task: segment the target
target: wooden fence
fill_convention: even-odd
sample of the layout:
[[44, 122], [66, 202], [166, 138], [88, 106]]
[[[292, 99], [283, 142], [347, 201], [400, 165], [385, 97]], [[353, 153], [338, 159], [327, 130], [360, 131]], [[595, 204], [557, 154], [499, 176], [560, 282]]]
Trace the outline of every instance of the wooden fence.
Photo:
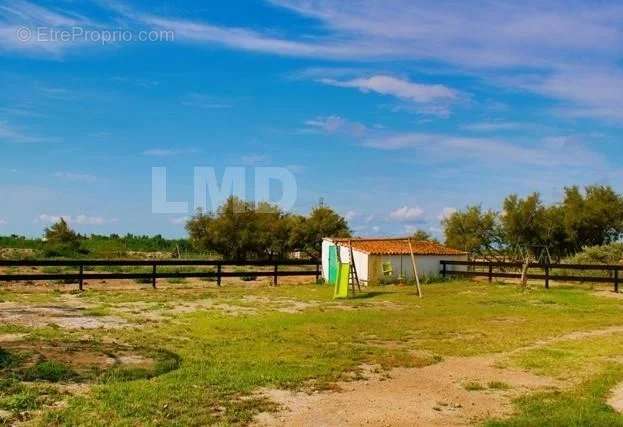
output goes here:
[[[76, 269], [76, 273], [16, 273], [0, 274], [0, 282], [15, 281], [48, 281], [53, 280], [76, 281], [80, 290], [84, 290], [84, 280], [134, 279], [151, 280], [152, 287], [156, 289], [156, 281], [160, 278], [215, 278], [218, 286], [221, 286], [222, 278], [231, 277], [272, 277], [274, 286], [278, 284], [278, 277], [291, 276], [315, 276], [317, 281], [320, 276], [320, 262], [315, 260], [248, 261], [199, 260], [195, 259], [169, 260], [148, 260], [126, 259], [104, 260], [83, 260], [0, 260], [0, 267], [72, 267]], [[88, 271], [88, 267], [108, 267], [151, 267], [151, 272], [94, 272]], [[164, 266], [177, 266], [210, 267], [211, 271], [191, 271], [159, 272], [157, 268]], [[224, 271], [225, 267], [241, 267], [271, 267], [263, 270], [248, 270]], [[295, 267], [311, 267], [315, 269], [291, 269]], [[280, 269], [280, 267], [290, 267], [286, 270]]]
[[[615, 292], [619, 292], [620, 275], [623, 265], [603, 264], [549, 264], [529, 263], [529, 270], [537, 269], [543, 272], [536, 274], [530, 271], [527, 275], [527, 279], [544, 280], [545, 288], [549, 288], [550, 280], [559, 281], [609, 283], [613, 285]], [[508, 272], [507, 269], [521, 269], [524, 264], [520, 262], [460, 261], [440, 260], [442, 277], [455, 276], [487, 277], [490, 283], [495, 278], [521, 278], [521, 272]], [[581, 271], [598, 271], [607, 274], [604, 276], [568, 274], [572, 270]], [[464, 271], [448, 268], [448, 266], [464, 266], [469, 268]], [[563, 272], [556, 275], [556, 269]]]

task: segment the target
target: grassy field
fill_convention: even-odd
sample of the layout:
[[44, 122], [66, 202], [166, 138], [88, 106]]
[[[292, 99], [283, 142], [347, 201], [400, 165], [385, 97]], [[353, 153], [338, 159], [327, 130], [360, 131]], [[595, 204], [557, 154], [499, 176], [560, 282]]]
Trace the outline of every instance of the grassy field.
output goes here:
[[[519, 369], [555, 380], [560, 386], [513, 395], [513, 415], [473, 421], [490, 425], [623, 425], [623, 418], [605, 404], [610, 389], [623, 380], [623, 299], [601, 296], [586, 287], [556, 286], [548, 291], [540, 289], [522, 292], [512, 285], [457, 281], [425, 285], [423, 300], [408, 286], [371, 287], [353, 299], [334, 302], [331, 288], [315, 285], [254, 286], [230, 285], [217, 290], [212, 283], [192, 282], [166, 285], [157, 290], [137, 289], [88, 290], [81, 294], [49, 290], [45, 292], [10, 290], [0, 291], [0, 312], [12, 313], [0, 321], [0, 409], [7, 424], [19, 420], [42, 425], [166, 425], [247, 424], [257, 413], [279, 410], [277, 403], [256, 391], [264, 387], [288, 390], [333, 390], [339, 382], [366, 377], [361, 366], [371, 366], [390, 377], [394, 367], [420, 368], [441, 363], [446, 359], [496, 354], [499, 368]], [[471, 393], [504, 393], [509, 386], [502, 381], [485, 384], [469, 382], [462, 386]], [[594, 333], [609, 328], [605, 334]]]

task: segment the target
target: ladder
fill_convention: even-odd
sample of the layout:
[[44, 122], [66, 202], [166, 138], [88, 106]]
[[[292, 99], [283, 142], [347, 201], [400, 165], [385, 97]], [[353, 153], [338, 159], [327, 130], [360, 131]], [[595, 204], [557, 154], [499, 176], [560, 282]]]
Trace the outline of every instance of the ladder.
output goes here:
[[356, 286], [358, 291], [361, 292], [361, 288], [356, 267], [355, 265], [352, 245], [352, 241], [349, 239], [349, 249], [350, 261], [349, 278], [349, 282], [351, 286], [353, 295], [356, 293], [355, 286]]

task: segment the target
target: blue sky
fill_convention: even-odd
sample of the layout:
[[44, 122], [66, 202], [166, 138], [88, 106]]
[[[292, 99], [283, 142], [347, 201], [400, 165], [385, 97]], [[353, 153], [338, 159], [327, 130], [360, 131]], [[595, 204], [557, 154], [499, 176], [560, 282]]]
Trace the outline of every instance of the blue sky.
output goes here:
[[[0, 234], [16, 233], [36, 235], [59, 215], [69, 217], [74, 227], [84, 233], [159, 233], [170, 236], [184, 235], [183, 216], [151, 213], [151, 167], [168, 167], [168, 199], [192, 202], [194, 166], [214, 167], [221, 172], [227, 167], [286, 167], [297, 177], [298, 197], [294, 211], [307, 212], [320, 198], [346, 216], [358, 235], [403, 234], [417, 228], [439, 233], [439, 219], [449, 212], [473, 203], [497, 209], [505, 194], [540, 191], [545, 201], [557, 201], [564, 185], [610, 184], [621, 192], [623, 150], [619, 147], [623, 117], [623, 3], [603, 1], [500, 2], [287, 0], [223, 2], [177, 1], [0, 1]], [[134, 38], [103, 43], [83, 33], [100, 34], [123, 31]], [[73, 34], [68, 40], [51, 40], [52, 30]], [[159, 35], [160, 41], [139, 41], [139, 34]]]

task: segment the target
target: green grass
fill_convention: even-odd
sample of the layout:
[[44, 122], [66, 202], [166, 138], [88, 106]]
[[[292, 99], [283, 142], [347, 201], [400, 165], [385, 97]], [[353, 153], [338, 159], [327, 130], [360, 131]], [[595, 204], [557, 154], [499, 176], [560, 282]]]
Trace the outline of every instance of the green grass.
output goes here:
[[53, 360], [49, 360], [37, 363], [33, 366], [27, 369], [24, 374], [24, 379], [28, 381], [42, 381], [57, 382], [70, 379], [76, 376], [70, 367], [65, 364]]
[[497, 390], [507, 390], [511, 388], [507, 383], [499, 381], [492, 381], [487, 383], [487, 387], [490, 389]]
[[470, 381], [463, 385], [464, 388], [469, 391], [481, 391], [486, 389], [487, 388], [480, 383], [474, 381]]
[[575, 387], [568, 391], [546, 392], [531, 394], [520, 398], [515, 402], [520, 414], [507, 420], [494, 420], [487, 423], [489, 427], [510, 426], [508, 427], [555, 426], [623, 426], [623, 417], [617, 413], [605, 403], [608, 392], [618, 383], [623, 380], [623, 370], [621, 365], [612, 365], [603, 370], [600, 374]]
[[[468, 356], [513, 350], [547, 338], [575, 331], [596, 329], [623, 324], [623, 305], [619, 300], [595, 296], [581, 288], [567, 287], [521, 292], [515, 286], [454, 281], [424, 286], [424, 299], [419, 299], [412, 286], [387, 286], [372, 288], [352, 299], [334, 302], [329, 286], [306, 285], [250, 288], [239, 286], [151, 289], [87, 291], [79, 298], [114, 316], [116, 307], [131, 302], [147, 303], [149, 310], [197, 301], [212, 301], [234, 307], [253, 308], [253, 312], [242, 311], [234, 317], [216, 308], [176, 314], [166, 321], [145, 323], [139, 328], [88, 331], [93, 340], [113, 338], [130, 346], [150, 348], [173, 355], [150, 375], [140, 368], [112, 371], [89, 394], [72, 398], [65, 408], [44, 411], [40, 424], [79, 425], [87, 422], [92, 425], [195, 425], [248, 423], [258, 411], [272, 408], [273, 404], [254, 394], [258, 387], [300, 388], [305, 387], [325, 388], [365, 363], [379, 365], [386, 369], [398, 366], [422, 366], [435, 363], [447, 356]], [[553, 421], [563, 420], [574, 426], [587, 419], [581, 413], [562, 415], [565, 403], [582, 397], [586, 411], [604, 407], [604, 391], [619, 378], [616, 364], [608, 366], [606, 362], [597, 369], [588, 371], [581, 384], [571, 391], [524, 397], [517, 402], [518, 415], [514, 419], [490, 422], [527, 424], [541, 411], [551, 411]], [[595, 342], [580, 348], [556, 347], [538, 354], [520, 353], [508, 362], [546, 374], [555, 375], [594, 364], [595, 360], [608, 359], [623, 343], [611, 340], [610, 350], [593, 349]], [[41, 328], [30, 335], [49, 340], [79, 340], [80, 333]], [[479, 389], [507, 389], [506, 383], [478, 384]], [[300, 312], [281, 312], [280, 307], [305, 303]], [[27, 304], [31, 299], [42, 298], [22, 294], [8, 297]], [[611, 420], [615, 415], [606, 411], [596, 419]], [[560, 351], [572, 353], [556, 364]], [[51, 301], [59, 296], [48, 295]]]

